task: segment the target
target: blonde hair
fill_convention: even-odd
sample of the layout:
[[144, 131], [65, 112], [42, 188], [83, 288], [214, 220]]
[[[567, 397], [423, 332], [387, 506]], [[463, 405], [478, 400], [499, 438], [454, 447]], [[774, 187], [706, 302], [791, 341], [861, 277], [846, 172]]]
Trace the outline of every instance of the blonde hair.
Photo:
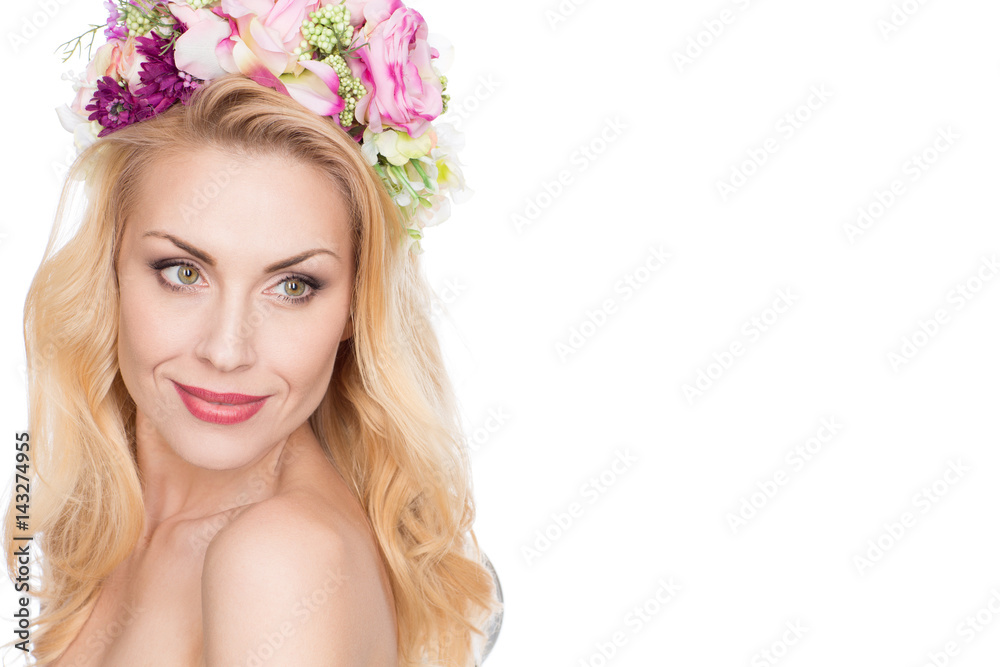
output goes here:
[[[336, 464], [366, 512], [390, 578], [395, 607], [399, 666], [430, 664], [465, 667], [476, 664], [485, 626], [503, 607], [471, 526], [475, 515], [467, 451], [456, 401], [430, 321], [430, 291], [419, 269], [418, 256], [407, 251], [400, 213], [356, 143], [331, 118], [318, 116], [282, 94], [234, 74], [200, 88], [188, 106], [177, 105], [154, 118], [114, 132], [86, 149], [74, 164], [62, 193], [57, 220], [25, 302], [24, 331], [27, 359], [30, 440], [34, 473], [31, 515], [35, 549], [41, 549], [41, 613], [33, 627], [34, 657], [43, 665], [58, 658], [77, 635], [96, 602], [102, 581], [131, 553], [144, 529], [143, 495], [135, 457], [135, 406], [124, 385], [117, 365], [118, 297], [115, 266], [124, 227], [145, 167], [154, 160], [208, 146], [246, 158], [272, 153], [299, 159], [328, 173], [349, 201], [356, 271], [352, 304], [353, 336], [341, 345], [327, 393], [309, 421], [330, 460]], [[83, 180], [87, 189], [87, 206], [78, 230], [59, 250], [55, 248], [73, 180]], [[16, 572], [15, 504], [12, 496], [4, 524], [8, 573]]]

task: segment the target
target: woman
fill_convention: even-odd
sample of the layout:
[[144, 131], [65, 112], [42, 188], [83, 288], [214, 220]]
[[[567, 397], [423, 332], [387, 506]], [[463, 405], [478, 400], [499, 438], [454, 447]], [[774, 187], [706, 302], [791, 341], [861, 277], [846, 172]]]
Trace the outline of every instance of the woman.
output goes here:
[[[429, 294], [412, 247], [415, 198], [392, 197], [394, 165], [343, 127], [350, 115], [318, 114], [291, 76], [284, 87], [259, 70], [186, 78], [170, 59], [174, 79], [195, 84], [181, 104], [158, 105], [168, 85], [159, 66], [167, 60], [154, 35], [140, 70], [139, 87], [126, 89], [131, 109], [94, 91], [90, 106], [103, 136], [82, 152], [69, 177], [86, 183], [88, 204], [78, 231], [60, 248], [58, 222], [24, 305], [32, 450], [37, 476], [32, 499], [32, 524], [41, 552], [42, 614], [32, 635], [35, 659], [43, 665], [363, 665], [472, 664], [481, 659], [490, 619], [497, 630], [499, 588], [471, 530], [474, 508], [454, 398], [429, 321]], [[350, 22], [354, 35], [377, 45], [380, 26], [402, 10], [397, 1]], [[378, 91], [370, 89], [355, 104], [369, 140]], [[170, 22], [171, 3], [151, 3], [148, 18]], [[8, 568], [13, 566], [14, 504], [7, 514]], [[182, 14], [181, 35], [212, 18]], [[426, 135], [416, 127], [393, 145]], [[241, 40], [237, 20], [226, 40]]]

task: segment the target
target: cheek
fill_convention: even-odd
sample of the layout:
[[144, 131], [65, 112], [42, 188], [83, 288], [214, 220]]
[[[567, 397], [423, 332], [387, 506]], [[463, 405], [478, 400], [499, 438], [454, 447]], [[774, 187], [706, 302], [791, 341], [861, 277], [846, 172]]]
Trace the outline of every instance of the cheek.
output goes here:
[[126, 284], [120, 290], [119, 313], [118, 356], [123, 377], [127, 382], [134, 381], [137, 374], [148, 372], [162, 359], [169, 357], [172, 353], [172, 347], [176, 345], [179, 337], [175, 335], [176, 327], [171, 327], [169, 321], [165, 321], [164, 311], [155, 294], [144, 288]]
[[290, 392], [313, 397], [317, 401], [325, 393], [336, 357], [345, 318], [330, 308], [313, 312], [304, 317], [286, 317], [274, 318], [261, 327], [261, 335], [256, 342], [258, 362], [264, 362], [277, 374], [282, 376], [289, 385]]
[[118, 348], [119, 362], [123, 376], [127, 385], [135, 369], [141, 363], [138, 343], [144, 334], [142, 323], [145, 321], [141, 307], [127, 289], [120, 289]]

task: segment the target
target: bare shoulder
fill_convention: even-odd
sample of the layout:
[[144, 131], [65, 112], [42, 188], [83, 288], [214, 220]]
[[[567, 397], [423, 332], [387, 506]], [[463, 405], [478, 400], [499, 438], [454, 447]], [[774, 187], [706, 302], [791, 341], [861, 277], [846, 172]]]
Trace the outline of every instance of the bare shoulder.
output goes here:
[[346, 667], [357, 665], [396, 665], [395, 615], [381, 573], [381, 564], [364, 527], [333, 508], [324, 508], [324, 499], [300, 493], [280, 495], [249, 507], [215, 535], [206, 552], [202, 580], [204, 655], [207, 666], [247, 663], [251, 656], [272, 665], [334, 665]]

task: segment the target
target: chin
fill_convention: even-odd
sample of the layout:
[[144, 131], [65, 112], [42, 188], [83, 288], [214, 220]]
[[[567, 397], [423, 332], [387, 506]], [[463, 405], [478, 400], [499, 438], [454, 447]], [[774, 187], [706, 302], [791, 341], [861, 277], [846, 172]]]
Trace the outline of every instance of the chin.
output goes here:
[[234, 470], [244, 467], [254, 461], [262, 452], [251, 452], [241, 451], [237, 452], [223, 451], [209, 451], [201, 450], [193, 452], [185, 452], [172, 448], [176, 454], [192, 465], [203, 469], [217, 471]]
[[193, 434], [180, 434], [178, 438], [165, 438], [167, 445], [176, 455], [192, 465], [203, 469], [220, 471], [239, 469], [253, 462], [269, 451], [273, 443], [255, 442], [245, 438], [230, 438], [218, 436], [203, 437]]
[[[268, 437], [269, 430], [258, 428], [225, 431], [230, 427], [200, 422], [185, 411], [178, 418], [169, 420], [165, 423], [146, 422], [149, 428], [145, 441], [166, 456], [172, 454], [193, 466], [207, 470], [223, 471], [239, 469], [252, 463], [264, 455], [279, 441], [278, 437]], [[161, 443], [158, 447], [152, 444], [156, 442]]]

